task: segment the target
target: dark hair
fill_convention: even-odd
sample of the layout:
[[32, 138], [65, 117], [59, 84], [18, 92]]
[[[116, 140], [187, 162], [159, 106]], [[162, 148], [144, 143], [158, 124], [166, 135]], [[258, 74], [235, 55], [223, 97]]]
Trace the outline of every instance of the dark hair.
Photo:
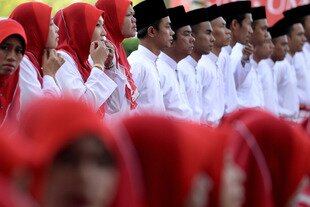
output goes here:
[[226, 25], [227, 28], [230, 28], [232, 21], [235, 20], [241, 25], [242, 25], [242, 21], [246, 18], [246, 14], [236, 14], [238, 15], [230, 16], [225, 17]]
[[197, 33], [200, 28], [200, 23], [193, 25], [191, 25], [192, 33], [197, 34]]
[[161, 22], [161, 18], [160, 20], [156, 21], [148, 26], [143, 28], [137, 32], [137, 35], [138, 39], [141, 39], [147, 36], [147, 31], [149, 27], [153, 27], [157, 30], [159, 30], [159, 26]]

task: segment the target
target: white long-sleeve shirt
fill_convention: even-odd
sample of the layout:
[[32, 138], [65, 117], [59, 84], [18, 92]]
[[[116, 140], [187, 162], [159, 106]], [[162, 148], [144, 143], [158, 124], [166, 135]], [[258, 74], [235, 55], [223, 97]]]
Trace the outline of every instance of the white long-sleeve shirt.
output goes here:
[[277, 61], [274, 66], [275, 78], [277, 85], [278, 94], [279, 108], [279, 115], [282, 117], [287, 118], [291, 120], [295, 120], [298, 116], [299, 112], [299, 102], [297, 90], [297, 81], [295, 71], [293, 67], [291, 65], [286, 58], [285, 59], [281, 61]]
[[137, 50], [131, 53], [128, 59], [131, 66], [131, 70], [133, 79], [140, 94], [137, 100], [138, 105], [137, 110], [141, 112], [164, 112], [165, 108], [163, 98], [163, 93], [161, 89], [159, 76], [156, 64], [157, 56], [144, 46], [139, 45]]
[[303, 47], [303, 54], [306, 61], [307, 69], [310, 69], [310, 43], [308, 42], [306, 42]]
[[161, 52], [157, 61], [157, 66], [159, 73], [160, 80], [161, 86], [163, 93], [164, 102], [166, 111], [170, 116], [178, 118], [190, 120], [193, 119], [193, 114], [188, 102], [185, 90], [181, 86], [178, 79], [177, 63], [171, 58], [167, 55], [165, 53]]
[[94, 110], [98, 110], [101, 105], [106, 102], [116, 88], [117, 87], [116, 83], [112, 80], [101, 70], [96, 67], [92, 68], [90, 75], [85, 83], [78, 69], [78, 66], [70, 55], [63, 51], [57, 51], [64, 58], [65, 62], [60, 69], [56, 72], [56, 78], [62, 89], [62, 91], [65, 96], [69, 96], [83, 101], [93, 108]]
[[[61, 97], [61, 90], [57, 84], [54, 78], [48, 75], [44, 75], [42, 79], [42, 85], [38, 78], [39, 73], [35, 67], [25, 54], [20, 64], [20, 68], [19, 83], [21, 91], [21, 111], [36, 98], [45, 97], [49, 97], [53, 98], [54, 97], [58, 98]], [[63, 67], [62, 65], [61, 68]]]
[[278, 99], [277, 87], [276, 82], [274, 76], [274, 62], [269, 58], [267, 59], [261, 60], [258, 65], [257, 72], [258, 70], [258, 76], [262, 86], [264, 99], [264, 108], [269, 111], [276, 115], [279, 115], [278, 104], [279, 106]]
[[258, 64], [252, 59], [254, 58], [250, 58], [251, 69], [244, 80], [239, 86], [237, 89], [237, 92], [239, 100], [239, 104], [243, 107], [263, 107], [264, 105], [264, 99], [262, 86], [260, 81], [258, 77]]
[[307, 68], [307, 63], [303, 52], [297, 52], [291, 60], [296, 73], [297, 82], [298, 94], [300, 104], [304, 104], [305, 105], [310, 106], [310, 68]]
[[230, 113], [238, 108], [238, 100], [234, 75], [234, 70], [233, 72], [230, 66], [231, 58], [230, 59], [231, 50], [232, 50], [231, 46], [227, 46], [222, 48], [218, 58], [217, 64], [220, 69], [222, 70], [223, 74], [225, 93], [225, 113]]
[[[130, 103], [126, 97], [126, 93], [125, 90], [126, 84], [129, 85], [128, 81], [123, 68], [121, 67], [118, 68], [114, 67], [108, 70], [104, 70], [105, 74], [112, 80], [117, 84], [117, 88], [115, 89], [111, 95], [107, 100], [105, 105], [106, 109], [106, 113], [114, 117], [115, 116], [121, 116], [126, 114], [130, 112]], [[93, 61], [89, 55], [88, 62], [92, 65], [93, 65]], [[116, 65], [116, 61], [115, 58], [113, 59], [114, 65]]]
[[218, 124], [224, 114], [225, 106], [225, 101], [224, 96], [225, 92], [223, 79], [223, 75], [222, 71], [218, 68], [216, 63], [217, 61], [217, 56], [212, 53], [202, 56], [197, 65], [197, 70], [200, 75], [201, 79], [202, 89], [202, 108], [203, 112], [202, 117], [202, 122], [210, 123], [214, 124]]
[[231, 60], [230, 65], [231, 69], [234, 73], [235, 82], [237, 91], [238, 91], [239, 86], [242, 85], [246, 78], [248, 74], [251, 70], [252, 66], [251, 67], [251, 62], [249, 61], [243, 66], [241, 62], [243, 54], [242, 51], [244, 47], [245, 46], [239, 43], [236, 43], [234, 47], [232, 49], [230, 56]]
[[178, 62], [177, 68], [178, 68], [179, 81], [184, 83], [182, 84], [184, 84], [188, 102], [193, 112], [193, 119], [197, 121], [200, 121], [202, 113], [201, 96], [202, 96], [200, 79], [198, 75], [196, 67], [197, 65], [197, 61], [195, 61], [190, 55]]

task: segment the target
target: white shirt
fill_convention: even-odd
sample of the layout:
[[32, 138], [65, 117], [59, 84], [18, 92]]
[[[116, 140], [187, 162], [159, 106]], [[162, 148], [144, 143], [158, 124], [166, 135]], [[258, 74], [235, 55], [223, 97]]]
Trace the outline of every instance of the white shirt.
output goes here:
[[200, 74], [202, 87], [202, 108], [203, 112], [202, 117], [202, 122], [210, 123], [214, 124], [218, 124], [224, 114], [225, 106], [224, 92], [225, 93], [223, 78], [223, 72], [218, 68], [216, 64], [217, 60], [217, 56], [212, 53], [207, 55], [202, 55], [201, 59], [198, 61], [197, 68], [198, 73]]
[[193, 112], [193, 119], [197, 121], [200, 121], [202, 113], [201, 96], [201, 85], [200, 80], [201, 80], [198, 75], [196, 67], [197, 63], [190, 55], [183, 59], [183, 60], [179, 61], [177, 66], [178, 70], [179, 82], [184, 84], [188, 102]]
[[63, 94], [83, 101], [93, 108], [94, 110], [98, 110], [101, 105], [106, 102], [116, 88], [117, 87], [116, 83], [112, 80], [101, 70], [96, 67], [92, 68], [90, 75], [85, 83], [78, 69], [78, 66], [70, 55], [63, 51], [57, 51], [64, 58], [65, 62], [62, 67], [58, 70], [56, 74], [56, 78], [60, 85], [62, 89]]
[[299, 109], [299, 101], [297, 91], [297, 81], [294, 68], [291, 65], [288, 61], [286, 57], [285, 59], [281, 61], [277, 61], [274, 66], [275, 78], [277, 85], [278, 92], [279, 110], [279, 115], [282, 117], [287, 118], [293, 120], [297, 118], [298, 117]]
[[177, 67], [177, 63], [171, 58], [167, 55], [165, 53], [161, 52], [157, 61], [157, 66], [159, 73], [160, 80], [161, 86], [163, 93], [164, 102], [166, 111], [170, 116], [185, 119], [189, 119], [187, 120], [193, 119], [193, 114], [188, 102], [185, 90], [182, 90], [178, 80]]
[[140, 95], [137, 99], [138, 106], [137, 109], [138, 111], [149, 112], [161, 112], [165, 111], [165, 108], [163, 98], [163, 93], [161, 89], [159, 76], [156, 64], [157, 56], [144, 46], [139, 45], [137, 50], [131, 53], [128, 59], [131, 66], [131, 70], [133, 78]]
[[[52, 97], [50, 98], [57, 97], [57, 98], [61, 97], [61, 90], [57, 84], [54, 78], [48, 75], [44, 75], [42, 79], [42, 86], [38, 78], [38, 76], [39, 72], [25, 54], [20, 64], [20, 68], [19, 83], [21, 91], [21, 110], [22, 110], [35, 99], [38, 98], [45, 96], [46, 97]], [[63, 67], [62, 65], [61, 68]]]
[[305, 59], [304, 53], [300, 52], [297, 52], [292, 59], [292, 62], [293, 66], [295, 69], [297, 81], [298, 93], [300, 104], [304, 104], [310, 106], [310, 68], [307, 68], [307, 63]]
[[251, 69], [248, 73], [248, 74], [244, 80], [239, 86], [237, 89], [237, 92], [240, 106], [243, 107], [263, 107], [264, 103], [264, 99], [262, 86], [260, 81], [258, 77], [258, 64], [254, 61], [252, 57], [250, 59]]
[[[107, 100], [105, 105], [106, 109], [106, 113], [113, 116], [117, 116], [117, 117], [125, 114], [130, 111], [130, 103], [126, 97], [126, 93], [125, 90], [126, 84], [128, 84], [126, 75], [123, 73], [125, 73], [123, 68], [122, 67], [118, 68], [114, 67], [108, 70], [104, 70], [104, 73], [117, 84], [117, 88], [115, 89], [111, 95]], [[91, 65], [93, 65], [93, 61], [91, 57], [92, 56], [89, 56], [88, 61]], [[114, 65], [116, 65], [116, 62], [115, 58], [113, 59]]]
[[231, 69], [234, 73], [235, 82], [237, 91], [238, 91], [239, 86], [244, 82], [248, 74], [251, 70], [251, 64], [249, 60], [244, 66], [243, 66], [241, 62], [243, 54], [242, 51], [244, 47], [245, 46], [239, 43], [236, 43], [234, 47], [233, 47], [230, 55], [231, 61], [230, 63]]
[[222, 70], [223, 74], [225, 93], [225, 113], [229, 113], [234, 111], [234, 110], [238, 108], [238, 101], [236, 87], [234, 76], [234, 72], [230, 67], [231, 57], [230, 59], [231, 50], [232, 50], [231, 46], [227, 46], [222, 48], [217, 61], [218, 67]]
[[310, 43], [308, 42], [306, 42], [303, 47], [303, 54], [306, 61], [307, 68], [310, 69]]
[[269, 58], [267, 59], [261, 60], [258, 65], [257, 72], [258, 70], [258, 76], [262, 86], [264, 99], [264, 105], [263, 107], [274, 114], [277, 115], [279, 114], [278, 107], [278, 98], [277, 87], [276, 82], [274, 76], [274, 62]]

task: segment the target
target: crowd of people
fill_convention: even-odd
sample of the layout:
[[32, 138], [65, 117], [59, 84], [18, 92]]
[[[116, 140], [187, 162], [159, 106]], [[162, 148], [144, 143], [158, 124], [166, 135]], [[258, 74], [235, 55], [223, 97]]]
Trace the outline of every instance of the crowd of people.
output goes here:
[[[72, 4], [52, 14], [52, 7], [42, 2], [29, 2], [18, 5], [7, 18], [0, 20], [0, 206], [7, 207], [77, 207], [208, 207], [310, 207], [310, 8], [310, 4], [299, 6], [283, 12], [283, 17], [272, 26], [268, 25], [265, 7], [252, 7], [251, 1], [245, 0], [186, 11], [182, 5], [167, 9], [163, 0], [145, 0], [134, 6], [130, 0], [98, 0], [95, 5], [80, 2]], [[123, 40], [135, 36], [139, 39], [138, 49], [127, 56], [122, 44]]]

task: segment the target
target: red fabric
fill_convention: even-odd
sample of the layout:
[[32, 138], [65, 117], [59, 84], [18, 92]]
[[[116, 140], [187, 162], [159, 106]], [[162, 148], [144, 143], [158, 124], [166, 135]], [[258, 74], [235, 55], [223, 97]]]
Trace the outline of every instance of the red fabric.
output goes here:
[[85, 134], [85, 132], [97, 135], [112, 153], [116, 157], [120, 178], [118, 192], [113, 207], [120, 207], [124, 206], [133, 207], [140, 207], [139, 202], [139, 198], [134, 189], [137, 186], [136, 181], [137, 178], [133, 176], [134, 169], [132, 169], [131, 164], [127, 160], [130, 153], [125, 152], [125, 148], [120, 145], [126, 145], [123, 140], [116, 140], [107, 127], [87, 105], [71, 100], [47, 100], [42, 99], [32, 104], [21, 119], [20, 130], [26, 137], [23, 139], [16, 140], [16, 145], [23, 146], [19, 148], [22, 150], [25, 157], [32, 161], [31, 168], [35, 174], [33, 186], [33, 192], [36, 198], [40, 201], [44, 184], [43, 179], [46, 172], [52, 161], [59, 151], [64, 147], [75, 141], [79, 135]]
[[[0, 98], [0, 104], [2, 108], [0, 110], [0, 127], [4, 122], [8, 118], [15, 122], [16, 116], [20, 108], [20, 101], [19, 103], [20, 95], [20, 89], [18, 85], [19, 73], [19, 67], [12, 75], [8, 76], [0, 76], [0, 92], [2, 95]], [[27, 41], [26, 36], [24, 30], [20, 24], [13, 20], [0, 20], [0, 42], [1, 42], [8, 37], [15, 34], [20, 35], [24, 40], [26, 44]]]
[[[58, 49], [64, 51], [70, 55], [74, 60], [83, 79], [85, 83], [86, 82], [91, 72], [91, 67], [88, 61], [89, 52], [91, 43], [92, 36], [96, 25], [100, 16], [103, 15], [103, 11], [98, 9], [90, 4], [84, 3], [75, 3], [57, 12], [54, 18], [55, 23], [59, 28], [59, 36]], [[99, 108], [98, 113], [99, 117], [104, 117], [105, 112], [105, 108], [104, 104]]]
[[15, 139], [17, 135], [13, 138], [11, 134], [12, 128], [2, 128], [0, 132], [0, 207], [35, 207], [34, 203], [12, 184], [11, 175], [16, 168], [21, 167], [24, 163], [22, 157], [18, 152], [18, 149], [14, 148], [14, 145], [10, 144], [10, 139]]
[[122, 45], [124, 38], [122, 34], [122, 28], [125, 16], [128, 8], [132, 1], [126, 0], [98, 0], [96, 3], [96, 7], [100, 9], [105, 11], [104, 27], [105, 27], [107, 33], [107, 37], [113, 44], [116, 50], [115, 51], [116, 59], [118, 68], [120, 67], [124, 68], [125, 73], [127, 80], [130, 85], [131, 90], [127, 85], [125, 89], [126, 94], [126, 98], [130, 101], [131, 109], [135, 109], [137, 106], [137, 102], [132, 100], [132, 94], [136, 89], [130, 70], [130, 65], [127, 59], [126, 53]]
[[[245, 184], [246, 192], [245, 198], [246, 198], [244, 206], [258, 206], [262, 207], [268, 206], [281, 207], [285, 206], [297, 189], [297, 187], [303, 177], [309, 172], [310, 166], [310, 162], [309, 149], [310, 143], [301, 129], [275, 117], [268, 113], [260, 110], [252, 109], [245, 109], [232, 114], [229, 122], [224, 123], [232, 126], [235, 144], [238, 147], [236, 151], [235, 157], [244, 169], [246, 173], [247, 179]], [[263, 155], [263, 160], [267, 168], [262, 167], [260, 159], [255, 159]], [[270, 178], [269, 182], [272, 186], [272, 196], [269, 192], [268, 185], [268, 178]], [[246, 149], [254, 137], [255, 143], [252, 142], [251, 149]], [[262, 184], [267, 183], [267, 186]], [[257, 150], [258, 148], [261, 153]]]
[[42, 68], [42, 62], [43, 52], [45, 48], [47, 41], [49, 32], [49, 28], [52, 8], [46, 4], [38, 2], [28, 2], [18, 5], [13, 11], [9, 17], [13, 19], [20, 23], [24, 28], [27, 36], [28, 42], [27, 47], [26, 54], [30, 60], [36, 68], [38, 73], [38, 79], [42, 84], [42, 79], [43, 73]]
[[217, 157], [215, 151], [219, 151], [219, 154], [223, 152], [219, 146], [224, 146], [218, 143], [225, 143], [215, 133], [213, 129], [189, 123], [174, 121], [166, 118], [153, 116], [141, 116], [143, 117], [126, 118], [123, 122], [127, 132], [137, 152], [141, 167], [145, 190], [145, 206], [152, 207], [159, 207], [183, 206], [188, 198], [190, 193], [193, 181], [196, 175], [206, 173], [213, 177], [221, 173], [219, 171], [214, 173], [211, 171], [216, 169], [215, 165], [222, 166], [222, 156]]
[[55, 23], [59, 28], [59, 36], [58, 49], [63, 50], [69, 54], [75, 61], [78, 66], [79, 71], [83, 78], [84, 82], [86, 82], [91, 72], [91, 67], [88, 62], [88, 59], [91, 41], [94, 30], [99, 18], [104, 12], [89, 4], [85, 3], [75, 3], [57, 12], [54, 18]]

